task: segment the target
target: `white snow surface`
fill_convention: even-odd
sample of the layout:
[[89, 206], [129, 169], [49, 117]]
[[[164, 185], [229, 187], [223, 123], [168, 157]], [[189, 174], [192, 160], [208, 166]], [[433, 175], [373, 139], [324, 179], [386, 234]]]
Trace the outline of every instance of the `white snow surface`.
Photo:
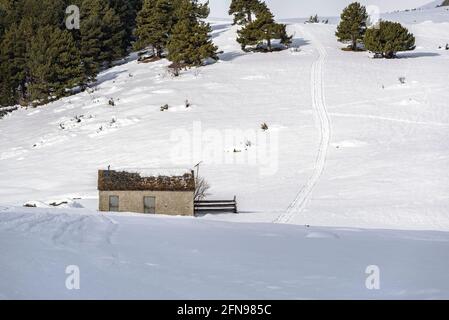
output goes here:
[[[449, 234], [444, 232], [368, 230], [349, 228], [317, 228], [278, 224], [234, 223], [174, 217], [157, 217], [127, 214], [102, 214], [84, 209], [32, 209], [0, 207], [0, 298], [7, 299], [313, 299], [440, 299], [449, 298], [449, 275], [447, 271], [447, 262], [449, 258]], [[380, 290], [367, 290], [367, 266], [378, 266], [380, 273]], [[79, 270], [79, 290], [67, 290], [66, 283], [68, 266], [77, 266]]]
[[[448, 42], [449, 24], [429, 22], [407, 25], [417, 37], [417, 50], [405, 53], [398, 60], [373, 60], [368, 53], [343, 52], [334, 35], [335, 25], [289, 24], [289, 31], [295, 35], [294, 44], [302, 49], [298, 52], [288, 51], [269, 54], [242, 52], [235, 40], [236, 28], [224, 21], [214, 23], [213, 39], [224, 52], [219, 63], [187, 71], [175, 79], [168, 75], [166, 60], [150, 64], [138, 64], [132, 56], [122, 64], [100, 74], [94, 91], [81, 93], [35, 109], [21, 109], [8, 115], [0, 121], [0, 204], [21, 205], [31, 200], [49, 203], [55, 199], [90, 199], [89, 208], [97, 208], [97, 170], [107, 168], [192, 168], [201, 160], [200, 173], [212, 184], [211, 197], [222, 199], [237, 197], [242, 215], [208, 216], [204, 218], [252, 222], [282, 222], [302, 225], [345, 226], [369, 228], [449, 230], [449, 143], [447, 138], [449, 131], [448, 87], [449, 79], [449, 51], [437, 49]], [[257, 137], [244, 136], [226, 143], [226, 131], [251, 130]], [[260, 156], [259, 151], [263, 144], [260, 127], [265, 121], [269, 126], [268, 135], [272, 141]], [[161, 112], [160, 105], [170, 105], [169, 111]], [[175, 156], [181, 147], [187, 150], [182, 156]], [[244, 147], [247, 139], [252, 141], [252, 147]], [[246, 161], [253, 156], [259, 157], [257, 162]], [[107, 105], [110, 98], [114, 99], [116, 106]], [[191, 107], [185, 109], [185, 100], [189, 100]], [[405, 85], [399, 82], [399, 77], [405, 77]]]
[[[213, 21], [213, 39], [223, 52], [219, 63], [183, 72], [179, 78], [171, 78], [165, 60], [149, 64], [138, 64], [134, 55], [100, 75], [94, 89], [36, 108], [22, 108], [5, 116], [0, 123], [0, 298], [317, 298], [449, 298], [448, 264], [449, 192], [449, 51], [439, 49], [449, 42], [449, 11], [439, 8], [392, 14], [417, 36], [416, 51], [399, 54], [401, 59], [389, 60], [372, 59], [369, 53], [344, 52], [334, 36], [336, 25], [292, 23], [287, 28], [294, 36], [294, 46], [301, 49], [267, 54], [242, 52], [236, 42], [236, 28], [227, 21]], [[193, 168], [199, 161], [201, 174], [211, 185], [211, 198], [232, 199], [236, 194], [240, 215], [209, 215], [198, 218], [147, 217], [134, 214], [104, 215], [98, 213], [97, 169], [152, 168], [145, 172], [167, 168]], [[70, 264], [81, 265], [83, 291], [66, 291], [63, 280], [65, 267]], [[370, 291], [365, 288], [365, 267], [376, 264], [383, 270], [382, 291]], [[244, 132], [229, 142], [226, 133], [231, 130]], [[261, 123], [268, 123], [269, 131], [262, 132]], [[159, 107], [169, 104], [169, 110], [161, 112]], [[21, 208], [25, 203], [38, 208]], [[115, 107], [107, 103], [112, 97]]]

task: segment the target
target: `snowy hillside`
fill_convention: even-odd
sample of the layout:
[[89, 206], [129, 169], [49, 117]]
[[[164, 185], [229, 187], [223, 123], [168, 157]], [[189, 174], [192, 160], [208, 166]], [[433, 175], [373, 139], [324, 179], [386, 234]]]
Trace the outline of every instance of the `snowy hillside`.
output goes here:
[[[214, 40], [224, 52], [219, 63], [196, 70], [185, 71], [180, 78], [171, 78], [166, 71], [167, 61], [139, 65], [134, 58], [100, 75], [94, 91], [82, 93], [36, 109], [21, 109], [0, 120], [0, 204], [21, 205], [28, 201], [51, 202], [82, 198], [79, 202], [93, 209], [97, 207], [96, 170], [107, 166], [141, 168], [192, 167], [202, 160], [201, 172], [212, 186], [212, 197], [227, 198], [237, 195], [242, 214], [238, 216], [206, 217], [230, 220], [376, 228], [449, 230], [449, 182], [448, 168], [449, 160], [449, 111], [448, 107], [449, 51], [437, 49], [449, 42], [449, 23], [427, 22], [407, 25], [417, 37], [417, 51], [403, 54], [396, 60], [371, 60], [368, 53], [350, 53], [341, 51], [334, 35], [335, 25], [289, 25], [289, 31], [295, 35], [294, 44], [302, 49], [298, 52], [287, 51], [270, 54], [243, 54], [235, 40], [236, 30], [226, 21], [214, 23]], [[228, 142], [228, 130], [246, 132]], [[270, 131], [262, 133], [259, 126], [266, 121]], [[168, 112], [160, 112], [160, 105], [170, 105]], [[184, 106], [186, 98], [192, 105], [189, 109]], [[399, 77], [405, 77], [405, 84], [399, 82]], [[116, 106], [107, 104], [112, 98]]]
[[[291, 23], [288, 27], [297, 49], [268, 54], [242, 52], [236, 41], [236, 29], [227, 21], [213, 21], [213, 39], [223, 52], [218, 63], [185, 71], [177, 79], [169, 76], [166, 60], [140, 65], [134, 55], [101, 75], [93, 89], [38, 108], [23, 108], [5, 115], [0, 121], [0, 299], [21, 298], [235, 298], [385, 298], [390, 299], [449, 298], [449, 126], [449, 50], [443, 49], [449, 41], [449, 10], [440, 8], [389, 14], [390, 19], [402, 22], [416, 35], [417, 49], [392, 60], [371, 59], [370, 53], [343, 52], [335, 37], [335, 25]], [[237, 195], [240, 214], [188, 218], [98, 213], [97, 169], [107, 168], [138, 168], [161, 171], [191, 168], [201, 160], [200, 173], [212, 185], [211, 198], [227, 199]], [[78, 265], [81, 273], [81, 290], [68, 291], [65, 286], [67, 265]], [[379, 266], [381, 291], [365, 288], [367, 266]], [[268, 131], [260, 130], [263, 123], [268, 124]], [[23, 208], [24, 203], [39, 208]], [[57, 208], [50, 207], [51, 203], [62, 204]], [[160, 111], [168, 103], [168, 111]]]
[[[405, 231], [368, 231], [344, 228], [329, 229], [267, 224], [238, 224], [181, 218], [152, 217], [137, 215], [103, 215], [85, 210], [63, 210], [8, 208], [0, 207], [0, 238], [1, 246], [0, 299], [95, 299], [308, 299], [312, 298], [331, 299], [374, 298], [397, 299], [440, 299], [449, 297], [449, 276], [447, 272], [447, 262], [449, 258], [449, 237], [448, 233]], [[68, 275], [64, 272], [69, 264], [79, 268], [79, 290], [67, 290], [65, 285]], [[380, 272], [380, 290], [367, 290], [367, 266], [376, 265]]]

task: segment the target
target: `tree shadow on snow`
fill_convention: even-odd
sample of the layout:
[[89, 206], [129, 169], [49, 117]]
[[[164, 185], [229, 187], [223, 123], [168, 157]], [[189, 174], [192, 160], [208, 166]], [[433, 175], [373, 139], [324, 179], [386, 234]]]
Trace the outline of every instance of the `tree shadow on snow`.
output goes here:
[[229, 29], [232, 25], [232, 23], [224, 23], [226, 24], [221, 24], [211, 25], [211, 27], [212, 31], [216, 31], [225, 29]]
[[402, 59], [409, 59], [427, 57], [432, 57], [439, 56], [441, 55], [437, 53], [427, 52], [412, 52], [408, 53], [399, 53], [397, 56], [397, 58]]
[[293, 38], [292, 41], [291, 47], [295, 48], [299, 48], [303, 46], [309, 45], [310, 43], [311, 42], [302, 38]]
[[245, 55], [245, 54], [246, 53], [237, 51], [234, 51], [230, 52], [226, 52], [219, 55], [220, 60], [223, 61], [227, 61], [225, 62], [231, 61]]
[[108, 72], [101, 74], [97, 77], [97, 81], [93, 84], [96, 86], [97, 86], [105, 82], [115, 80], [119, 75], [124, 73], [128, 73], [128, 71], [126, 70], [123, 70], [119, 71], [114, 71]]
[[212, 30], [212, 34], [211, 35], [212, 39], [214, 39], [218, 37], [222, 34], [228, 31], [229, 31], [232, 26], [231, 22], [226, 24], [221, 24], [213, 25], [211, 26]]

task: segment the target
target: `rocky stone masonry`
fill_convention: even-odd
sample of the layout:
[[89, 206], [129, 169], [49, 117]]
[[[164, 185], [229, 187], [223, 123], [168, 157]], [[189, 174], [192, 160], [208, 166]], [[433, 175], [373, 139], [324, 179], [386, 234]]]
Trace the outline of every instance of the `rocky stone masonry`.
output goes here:
[[98, 189], [101, 191], [195, 191], [195, 181], [193, 172], [184, 174], [183, 176], [167, 176], [147, 177], [143, 177], [138, 173], [134, 173], [121, 171], [121, 172], [110, 170], [99, 170], [98, 175]]

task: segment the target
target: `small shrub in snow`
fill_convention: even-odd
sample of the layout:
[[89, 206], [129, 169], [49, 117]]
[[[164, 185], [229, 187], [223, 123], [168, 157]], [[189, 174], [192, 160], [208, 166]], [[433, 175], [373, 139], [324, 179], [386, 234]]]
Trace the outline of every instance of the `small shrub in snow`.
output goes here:
[[193, 73], [194, 77], [199, 77], [201, 75], [201, 71], [200, 68], [195, 68], [194, 72]]
[[309, 23], [319, 23], [319, 18], [317, 14], [314, 16], [310, 16], [308, 21], [306, 22]]
[[191, 106], [190, 102], [188, 102], [190, 101], [186, 99], [185, 102], [185, 106], [186, 108], [190, 108]]
[[173, 77], [177, 77], [181, 75], [180, 74], [181, 70], [186, 68], [186, 65], [181, 63], [177, 63], [175, 62], [168, 66], [168, 70], [169, 74]]
[[263, 131], [267, 131], [269, 128], [267, 124], [265, 123], [264, 122], [261, 126], [261, 128]]
[[111, 98], [108, 102], [109, 105], [111, 106], [115, 106], [115, 102], [113, 98]]
[[161, 112], [167, 111], [169, 109], [169, 105], [168, 104], [164, 104], [166, 105], [161, 106], [160, 111], [161, 109]]
[[398, 79], [401, 84], [405, 84], [406, 82], [406, 78], [404, 77], [399, 77], [399, 79]]

